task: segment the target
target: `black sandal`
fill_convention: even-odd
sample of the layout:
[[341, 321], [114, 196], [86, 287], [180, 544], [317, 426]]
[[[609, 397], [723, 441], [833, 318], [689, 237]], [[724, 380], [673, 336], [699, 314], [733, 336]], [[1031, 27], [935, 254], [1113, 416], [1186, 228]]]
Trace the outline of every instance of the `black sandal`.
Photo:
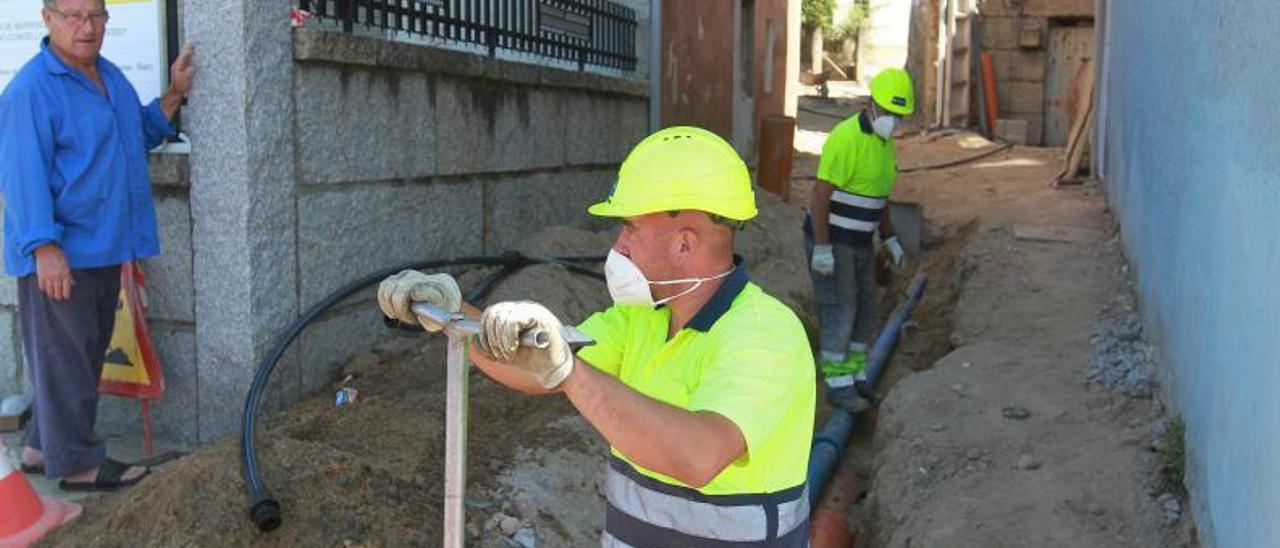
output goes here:
[[150, 474], [150, 468], [144, 468], [144, 472], [137, 477], [129, 480], [122, 479], [124, 475], [132, 465], [108, 458], [101, 463], [96, 477], [93, 482], [70, 482], [66, 480], [60, 481], [59, 486], [64, 491], [113, 491], [123, 487], [135, 485]]
[[20, 463], [20, 471], [25, 474], [34, 475], [42, 475], [46, 472], [43, 464], [34, 464]]

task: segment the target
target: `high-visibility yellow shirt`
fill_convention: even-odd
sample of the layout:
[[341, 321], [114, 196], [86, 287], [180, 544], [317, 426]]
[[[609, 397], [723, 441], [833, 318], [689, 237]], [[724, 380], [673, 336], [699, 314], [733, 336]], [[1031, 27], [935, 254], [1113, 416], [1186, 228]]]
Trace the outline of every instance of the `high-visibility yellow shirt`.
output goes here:
[[887, 197], [891, 194], [897, 174], [896, 156], [892, 140], [882, 138], [874, 133], [865, 111], [839, 123], [828, 136], [824, 144], [816, 176], [841, 190], [861, 196], [877, 198]]
[[[776, 492], [805, 483], [814, 423], [815, 395], [815, 373], [809, 341], [799, 320], [791, 310], [748, 280], [744, 269], [740, 264], [690, 322], [668, 341], [670, 314], [667, 307], [614, 306], [591, 316], [578, 328], [597, 342], [578, 351], [578, 357], [647, 396], [689, 411], [712, 411], [735, 423], [745, 439], [747, 451], [699, 491], [708, 495]], [[687, 487], [678, 480], [644, 468], [630, 461], [614, 447], [612, 453], [632, 465], [638, 472], [668, 484]]]

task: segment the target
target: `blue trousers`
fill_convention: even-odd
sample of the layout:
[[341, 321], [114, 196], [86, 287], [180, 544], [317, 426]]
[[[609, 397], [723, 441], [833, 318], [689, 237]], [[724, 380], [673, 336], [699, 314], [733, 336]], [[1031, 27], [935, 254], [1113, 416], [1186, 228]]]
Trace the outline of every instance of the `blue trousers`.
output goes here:
[[34, 386], [33, 414], [27, 430], [26, 445], [43, 452], [46, 476], [63, 477], [99, 465], [105, 458], [105, 445], [94, 431], [99, 397], [98, 386], [114, 324], [120, 289], [120, 265], [108, 267], [72, 271], [74, 283], [69, 301], [56, 301], [41, 292], [35, 274], [18, 279], [18, 311], [29, 382]]
[[[871, 342], [877, 320], [877, 287], [875, 282], [874, 261], [875, 253], [871, 246], [854, 246], [834, 243], [835, 272], [832, 276], [821, 276], [809, 269], [820, 326], [820, 361], [842, 361], [847, 358], [849, 344], [853, 342], [866, 344]], [[805, 237], [806, 257], [811, 260], [814, 241], [812, 235], [806, 232]]]

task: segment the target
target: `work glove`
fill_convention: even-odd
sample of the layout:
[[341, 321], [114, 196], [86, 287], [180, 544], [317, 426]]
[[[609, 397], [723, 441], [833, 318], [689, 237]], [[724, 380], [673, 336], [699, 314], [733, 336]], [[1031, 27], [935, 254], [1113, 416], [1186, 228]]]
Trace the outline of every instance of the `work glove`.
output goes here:
[[[445, 274], [426, 274], [412, 270], [406, 270], [388, 277], [380, 283], [378, 291], [378, 302], [382, 313], [388, 317], [410, 325], [420, 325], [419, 319], [410, 309], [414, 303], [426, 304], [448, 312], [457, 312], [461, 309], [462, 298], [459, 286], [452, 276]], [[421, 326], [427, 331], [436, 332], [442, 330], [443, 326], [430, 322]]]
[[828, 277], [834, 275], [835, 265], [835, 259], [833, 253], [833, 248], [831, 244], [814, 244], [811, 260], [811, 269], [821, 276]]
[[904, 250], [897, 236], [895, 235], [883, 240], [882, 244], [883, 244], [890, 254], [892, 262], [895, 268], [899, 268], [903, 266], [904, 260]]
[[[575, 363], [575, 358], [563, 335], [562, 323], [546, 308], [540, 304], [529, 301], [500, 302], [490, 306], [481, 314], [478, 344], [482, 350], [497, 361], [509, 364], [527, 373], [548, 390], [556, 388], [570, 375]], [[545, 348], [520, 345], [521, 334], [529, 330], [539, 330], [546, 334], [548, 343]]]

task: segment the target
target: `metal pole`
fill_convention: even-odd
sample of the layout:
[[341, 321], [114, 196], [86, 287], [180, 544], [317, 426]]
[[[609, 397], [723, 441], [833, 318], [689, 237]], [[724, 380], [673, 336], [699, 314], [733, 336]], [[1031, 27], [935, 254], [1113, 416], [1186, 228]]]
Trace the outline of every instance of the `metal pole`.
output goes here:
[[[442, 326], [448, 339], [447, 354], [445, 426], [445, 467], [443, 548], [462, 548], [465, 538], [465, 517], [466, 449], [469, 363], [467, 357], [469, 337], [480, 332], [478, 321], [466, 319], [461, 313], [452, 313], [418, 302], [410, 307], [421, 323]], [[550, 342], [547, 332], [532, 329], [521, 332], [520, 345], [529, 347], [546, 348]], [[561, 334], [571, 349], [593, 344], [591, 339], [572, 327], [565, 326]]]
[[466, 454], [468, 379], [469, 364], [467, 358], [468, 335], [451, 325], [445, 328], [448, 339], [445, 428], [446, 434], [445, 451], [444, 523], [443, 548], [460, 548], [464, 545], [465, 525], [464, 503], [466, 476]]

